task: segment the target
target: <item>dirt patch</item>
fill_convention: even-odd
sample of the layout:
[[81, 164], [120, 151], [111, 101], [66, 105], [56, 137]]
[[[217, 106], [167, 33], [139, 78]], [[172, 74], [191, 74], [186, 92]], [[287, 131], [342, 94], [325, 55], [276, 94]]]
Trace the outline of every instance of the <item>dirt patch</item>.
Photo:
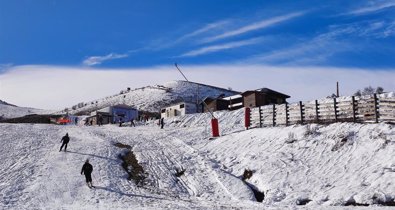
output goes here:
[[143, 167], [139, 164], [137, 159], [135, 155], [131, 150], [132, 147], [129, 145], [127, 145], [120, 143], [113, 144], [120, 148], [126, 148], [127, 152], [119, 154], [119, 158], [123, 161], [122, 166], [124, 170], [128, 173], [128, 180], [134, 180], [136, 185], [138, 186], [142, 186], [144, 185], [144, 181], [147, 177], [147, 175], [144, 171]]

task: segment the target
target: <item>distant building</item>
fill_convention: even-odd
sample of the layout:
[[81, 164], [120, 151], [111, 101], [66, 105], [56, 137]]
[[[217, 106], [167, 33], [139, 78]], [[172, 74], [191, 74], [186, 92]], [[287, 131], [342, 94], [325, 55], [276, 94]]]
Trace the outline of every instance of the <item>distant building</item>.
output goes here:
[[263, 88], [257, 90], [247, 91], [241, 94], [243, 97], [243, 103], [244, 107], [255, 107], [267, 105], [272, 104], [282, 104], [286, 103], [286, 99], [291, 97], [287, 95], [267, 88]]
[[243, 96], [239, 94], [235, 95], [223, 98], [223, 100], [227, 100], [228, 102], [228, 109], [231, 110], [235, 110], [243, 107]]
[[92, 122], [92, 125], [97, 125], [101, 116], [102, 119], [102, 123], [105, 124], [113, 123], [117, 123], [121, 120], [124, 122], [128, 122], [132, 119], [138, 119], [138, 110], [130, 106], [122, 104], [119, 105], [111, 106], [92, 112], [88, 118], [86, 119], [88, 123]]
[[229, 101], [222, 98], [214, 98], [208, 97], [202, 101], [205, 101], [200, 104], [201, 110], [201, 112], [208, 112], [208, 110], [211, 110], [211, 112], [222, 110], [228, 110], [229, 108]]
[[197, 109], [196, 104], [192, 103], [185, 102], [181, 102], [161, 109], [161, 118], [166, 118], [178, 116], [182, 116], [186, 114], [190, 114], [198, 112], [197, 111]]

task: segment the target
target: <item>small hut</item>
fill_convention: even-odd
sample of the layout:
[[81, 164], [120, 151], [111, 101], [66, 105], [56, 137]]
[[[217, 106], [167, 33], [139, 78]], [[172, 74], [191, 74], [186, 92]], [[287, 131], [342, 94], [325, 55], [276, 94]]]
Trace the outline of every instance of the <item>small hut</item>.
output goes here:
[[244, 107], [255, 107], [267, 105], [272, 104], [282, 104], [286, 103], [286, 99], [291, 97], [287, 95], [267, 88], [263, 88], [257, 90], [247, 91], [241, 94], [243, 97], [243, 101]]

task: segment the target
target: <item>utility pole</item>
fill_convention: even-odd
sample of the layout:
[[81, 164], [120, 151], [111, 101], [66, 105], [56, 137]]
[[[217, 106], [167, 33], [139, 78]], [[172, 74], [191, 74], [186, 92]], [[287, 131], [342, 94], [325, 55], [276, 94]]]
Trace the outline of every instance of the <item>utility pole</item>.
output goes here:
[[337, 95], [335, 96], [339, 97], [339, 82], [337, 82]]
[[[218, 119], [216, 119], [213, 113], [209, 108], [207, 105], [203, 100], [202, 102], [203, 104], [207, 110], [208, 110], [212, 117], [211, 123], [212, 127], [212, 131], [213, 137], [218, 137], [219, 135], [218, 123]], [[177, 64], [176, 62], [175, 65], [175, 66], [180, 73], [181, 73], [185, 80], [189, 82], [189, 81], [180, 69]], [[199, 89], [199, 85], [197, 83], [197, 107], [199, 102], [198, 95]]]

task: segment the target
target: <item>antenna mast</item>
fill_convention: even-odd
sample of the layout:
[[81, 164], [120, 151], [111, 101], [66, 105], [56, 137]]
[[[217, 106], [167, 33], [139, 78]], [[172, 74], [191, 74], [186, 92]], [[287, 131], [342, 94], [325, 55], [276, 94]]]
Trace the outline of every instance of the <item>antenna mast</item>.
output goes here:
[[[213, 119], [216, 119], [213, 113], [209, 108], [205, 102], [203, 100], [202, 102], [207, 110], [208, 110], [211, 115]], [[182, 75], [185, 79], [185, 80], [189, 82], [189, 81], [180, 69], [177, 64], [176, 62], [175, 65], [175, 66], [177, 69]], [[197, 95], [197, 105], [199, 101], [198, 96]], [[199, 85], [197, 88], [197, 93], [199, 90]]]

